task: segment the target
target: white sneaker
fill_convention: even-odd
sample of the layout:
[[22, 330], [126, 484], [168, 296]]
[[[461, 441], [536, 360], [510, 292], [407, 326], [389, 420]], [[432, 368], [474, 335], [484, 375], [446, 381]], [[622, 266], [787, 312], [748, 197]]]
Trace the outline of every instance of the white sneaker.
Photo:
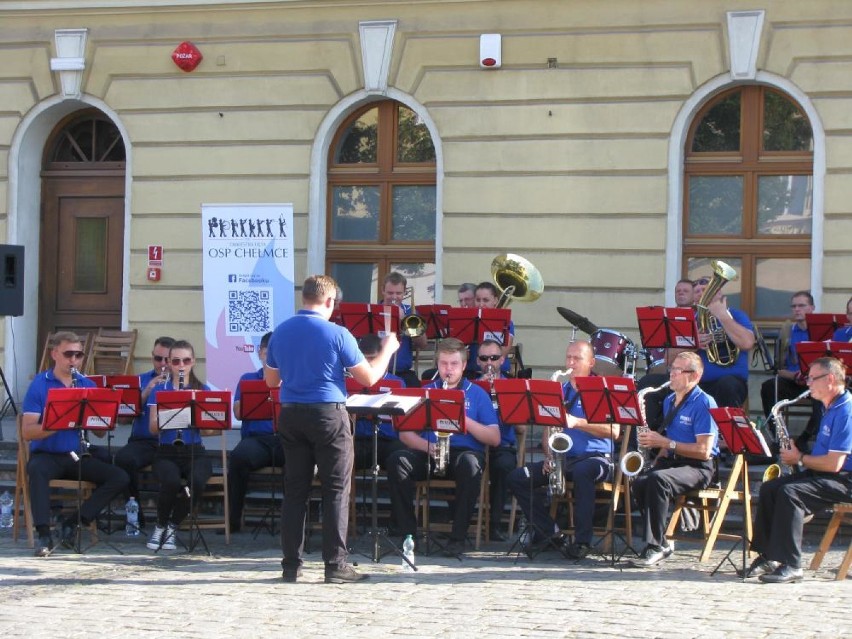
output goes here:
[[157, 551], [161, 548], [163, 541], [163, 537], [165, 533], [165, 528], [155, 525], [151, 536], [149, 540], [146, 545], [148, 549]]
[[169, 523], [166, 528], [161, 547], [164, 550], [176, 550], [176, 527], [173, 523]]

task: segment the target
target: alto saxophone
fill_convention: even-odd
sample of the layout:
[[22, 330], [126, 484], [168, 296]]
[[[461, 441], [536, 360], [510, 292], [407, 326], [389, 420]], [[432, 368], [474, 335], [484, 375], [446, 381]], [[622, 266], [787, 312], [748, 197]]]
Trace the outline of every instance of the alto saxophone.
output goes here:
[[[440, 477], [446, 476], [449, 464], [450, 448], [450, 437], [452, 433], [439, 431], [436, 433], [437, 439], [435, 447], [435, 467], [434, 472], [435, 476]], [[448, 382], [445, 377], [441, 386], [444, 390], [448, 389]]]
[[[810, 395], [810, 389], [807, 389], [798, 396], [792, 399], [782, 400], [773, 405], [770, 411], [770, 415], [774, 420], [776, 427], [776, 436], [779, 446], [779, 450], [783, 449], [788, 450], [791, 448], [791, 439], [784, 419], [781, 414], [781, 410], [788, 405], [794, 404]], [[765, 482], [782, 476], [786, 476], [793, 473], [793, 468], [790, 466], [781, 462], [779, 457], [779, 462], [769, 465], [764, 472], [762, 480]]]
[[[563, 461], [565, 454], [573, 447], [573, 441], [569, 435], [565, 433], [561, 426], [552, 426], [549, 430], [546, 454], [548, 458], [546, 462], [546, 470], [549, 474], [547, 493], [551, 496], [561, 496], [565, 494], [566, 487], [563, 469]], [[573, 372], [573, 367], [565, 370], [557, 370], [551, 376], [550, 381], [558, 381], [559, 377], [568, 376]]]
[[651, 430], [647, 423], [646, 408], [644, 399], [647, 394], [659, 391], [669, 387], [671, 382], [667, 381], [657, 387], [650, 387], [641, 389], [637, 394], [637, 400], [640, 412], [641, 422], [637, 427], [637, 450], [629, 452], [620, 460], [620, 468], [623, 474], [630, 478], [637, 476], [649, 468], [651, 464], [650, 453], [649, 449], [638, 444], [638, 436]]

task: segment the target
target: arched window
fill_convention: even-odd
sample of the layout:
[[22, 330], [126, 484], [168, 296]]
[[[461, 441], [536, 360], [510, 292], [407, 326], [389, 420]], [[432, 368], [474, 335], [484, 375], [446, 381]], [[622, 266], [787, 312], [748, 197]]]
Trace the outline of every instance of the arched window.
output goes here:
[[428, 129], [415, 112], [399, 102], [389, 100], [370, 104], [354, 112], [343, 124], [333, 140], [328, 158], [327, 231], [326, 269], [342, 286], [346, 302], [375, 302], [379, 293], [379, 282], [391, 271], [401, 271], [415, 288], [415, 302], [428, 303], [434, 297], [436, 206], [436, 175], [435, 150]]
[[794, 291], [810, 289], [813, 177], [813, 137], [810, 124], [802, 109], [786, 95], [776, 89], [752, 85], [738, 87], [718, 95], [699, 112], [688, 135], [685, 152], [683, 250], [685, 273], [692, 278], [710, 274], [709, 261], [719, 258], [737, 269], [739, 279], [724, 286], [730, 305], [740, 308], [754, 319], [779, 319], [789, 316], [789, 298]]

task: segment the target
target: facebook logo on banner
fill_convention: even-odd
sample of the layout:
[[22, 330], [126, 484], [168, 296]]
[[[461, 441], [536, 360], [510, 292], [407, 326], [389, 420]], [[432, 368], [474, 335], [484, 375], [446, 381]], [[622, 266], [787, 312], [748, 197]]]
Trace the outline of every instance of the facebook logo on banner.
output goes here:
[[236, 283], [237, 281], [237, 275], [235, 274], [229, 274], [228, 277], [228, 282], [231, 283]]

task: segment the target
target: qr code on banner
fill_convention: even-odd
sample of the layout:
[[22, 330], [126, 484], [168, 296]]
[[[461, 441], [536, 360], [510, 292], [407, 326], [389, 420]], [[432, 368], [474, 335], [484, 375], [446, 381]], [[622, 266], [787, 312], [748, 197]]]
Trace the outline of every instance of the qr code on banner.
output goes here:
[[228, 290], [227, 335], [261, 335], [271, 330], [272, 290], [268, 289], [252, 288], [254, 289]]

